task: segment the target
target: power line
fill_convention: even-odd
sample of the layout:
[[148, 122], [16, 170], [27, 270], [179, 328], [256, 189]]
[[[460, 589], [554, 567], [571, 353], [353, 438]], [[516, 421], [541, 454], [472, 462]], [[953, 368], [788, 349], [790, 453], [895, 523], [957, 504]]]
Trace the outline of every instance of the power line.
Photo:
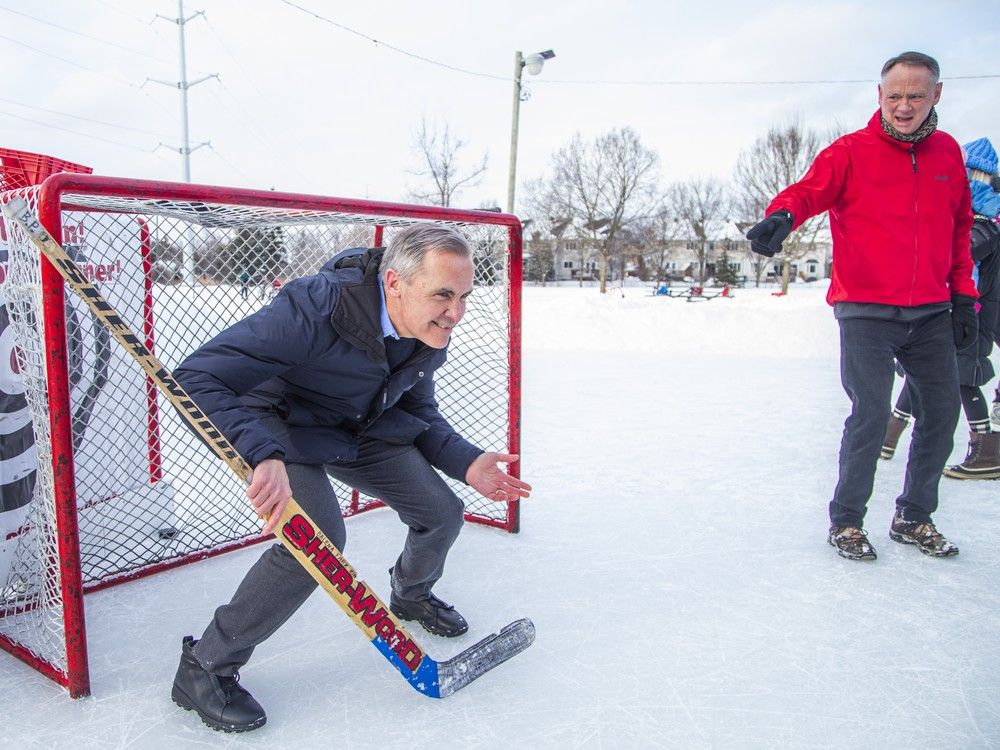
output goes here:
[[81, 32], [32, 15], [3, 6], [0, 6], [0, 11], [5, 11], [60, 30], [64, 32], [97, 42], [114, 48], [145, 57], [161, 62], [168, 62], [161, 58], [158, 58], [146, 52], [140, 50], [136, 50], [117, 43]]
[[144, 153], [153, 153], [154, 149], [145, 149], [129, 144], [98, 136], [93, 135], [47, 123], [41, 121], [7, 112], [0, 111], [0, 115], [32, 123], [44, 127], [96, 140], [137, 151]]
[[165, 112], [163, 106], [154, 100], [145, 92], [141, 86], [131, 83], [127, 80], [118, 76], [93, 68], [59, 56], [28, 44], [20, 40], [9, 37], [4, 35], [0, 35], [0, 39], [4, 40], [31, 50], [69, 65], [110, 79], [120, 84], [139, 91], [157, 107]]
[[96, 0], [100, 3], [135, 22], [142, 27], [146, 31], [150, 31], [156, 36], [159, 41], [165, 44], [170, 43], [160, 33], [156, 27], [152, 26], [153, 21], [149, 21], [124, 10], [105, 0]]
[[233, 170], [244, 178], [248, 183], [253, 184], [255, 183], [255, 179], [249, 175], [229, 160], [224, 157], [210, 142], [208, 145], [208, 149], [216, 155], [216, 156]]
[[3, 35], [0, 35], [1, 39], [26, 48], [38, 53], [75, 67], [107, 77], [112, 78], [120, 83], [124, 83], [131, 87], [138, 88], [138, 87], [116, 76], [113, 76], [107, 73], [59, 56], [28, 44], [18, 39]]
[[[556, 79], [546, 77], [533, 82], [548, 85], [568, 84], [573, 85], [690, 86], [745, 86], [768, 85], [817, 85], [840, 84], [871, 84], [873, 79], [758, 80], [636, 80], [592, 79], [588, 80]], [[289, 0], [279, 0], [284, 4], [349, 33], [403, 55], [442, 68], [468, 75], [507, 82], [514, 80], [510, 77], [469, 70], [423, 56], [382, 41], [317, 13]], [[940, 80], [967, 80], [1000, 78], [1000, 74], [980, 74], [944, 77]]]
[[[303, 180], [307, 184], [311, 181], [299, 168], [296, 162], [287, 157], [268, 134], [266, 128], [261, 127], [249, 110], [244, 107], [224, 81], [220, 77], [219, 82], [222, 88], [232, 100], [244, 113], [246, 121], [253, 124], [260, 134], [256, 137], [272, 149], [281, 160], [283, 167], [291, 167]], [[257, 85], [253, 78], [239, 61], [211, 22], [206, 13], [204, 19], [211, 33], [216, 39], [223, 50], [233, 61], [260, 96], [260, 101], [267, 101], [268, 97], [264, 93]], [[284, 123], [285, 132], [292, 130]], [[278, 111], [284, 111], [280, 107]]]
[[[857, 79], [814, 79], [792, 80], [648, 80], [580, 79], [563, 79], [541, 78], [531, 83], [536, 84], [576, 84], [599, 85], [628, 85], [641, 86], [645, 85], [662, 86], [724, 86], [793, 85], [861, 84], [870, 84], [875, 82], [875, 78]], [[967, 80], [1000, 78], [1000, 74], [983, 74], [979, 75], [969, 75], [942, 77], [941, 81], [952, 80]]]
[[124, 10], [105, 0], [96, 0], [100, 3], [122, 15], [134, 20], [144, 26], [148, 25], [147, 24], [146, 20], [129, 12]]
[[422, 61], [426, 63], [468, 75], [502, 81], [513, 81], [510, 76], [502, 76], [469, 70], [438, 61], [409, 51], [379, 40], [323, 16], [288, 0], [279, 0], [285, 4], [300, 11], [349, 33], [408, 57]]
[[153, 135], [159, 137], [172, 138], [176, 136], [166, 135], [158, 132], [145, 130], [122, 125], [68, 113], [36, 106], [4, 98], [0, 98], [0, 102], [14, 105], [74, 119], [147, 135]]
[[174, 61], [152, 55], [147, 52], [122, 45], [115, 42], [85, 33], [20, 11], [14, 10], [5, 6], [0, 6], [0, 10], [29, 19], [41, 24], [46, 25], [77, 36], [133, 54], [148, 58], [157, 62], [168, 64], [172, 64]]

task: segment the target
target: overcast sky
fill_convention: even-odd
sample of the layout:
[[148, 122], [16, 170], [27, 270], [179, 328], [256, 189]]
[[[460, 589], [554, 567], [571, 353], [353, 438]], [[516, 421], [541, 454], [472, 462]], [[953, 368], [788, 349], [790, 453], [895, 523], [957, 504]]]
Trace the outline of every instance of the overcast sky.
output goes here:
[[[185, 0], [185, 13], [206, 12], [186, 25], [188, 80], [218, 73], [189, 91], [191, 143], [212, 142], [191, 156], [192, 182], [393, 200], [403, 199], [419, 165], [412, 141], [422, 116], [466, 140], [467, 164], [486, 152], [490, 168], [480, 186], [461, 193], [456, 206], [505, 205], [510, 138], [514, 52], [556, 51], [539, 77], [523, 77], [531, 98], [521, 104], [518, 182], [545, 172], [551, 153], [578, 132], [587, 137], [628, 125], [661, 155], [663, 183], [696, 175], [730, 176], [738, 154], [770, 126], [795, 119], [816, 130], [860, 128], [875, 110], [878, 72], [885, 59], [908, 48], [926, 51], [941, 62], [944, 88], [939, 125], [963, 143], [987, 135], [1000, 147], [1000, 0], [969, 2], [677, 2], [589, 0], [368, 2], [295, 1], [326, 21], [280, 0]], [[180, 145], [180, 93], [146, 78], [179, 81], [177, 25], [154, 16], [178, 17], [176, 0], [0, 0], [0, 146], [50, 154], [91, 166], [101, 174], [180, 181], [181, 156], [157, 144]]]

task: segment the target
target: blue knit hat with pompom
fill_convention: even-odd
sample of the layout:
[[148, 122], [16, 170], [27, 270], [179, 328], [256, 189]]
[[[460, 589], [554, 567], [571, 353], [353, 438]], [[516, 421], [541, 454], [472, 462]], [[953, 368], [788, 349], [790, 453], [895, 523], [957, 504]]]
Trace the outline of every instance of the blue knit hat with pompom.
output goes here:
[[991, 174], [997, 173], [998, 169], [998, 155], [988, 138], [983, 137], [966, 144], [963, 148], [966, 154], [966, 166], [971, 169], [976, 169]]

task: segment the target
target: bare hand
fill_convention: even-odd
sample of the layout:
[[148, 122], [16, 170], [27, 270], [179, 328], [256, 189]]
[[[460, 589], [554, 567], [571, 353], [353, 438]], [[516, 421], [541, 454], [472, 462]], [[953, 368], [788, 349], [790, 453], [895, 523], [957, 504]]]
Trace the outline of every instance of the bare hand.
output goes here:
[[291, 496], [290, 488], [284, 462], [277, 459], [265, 459], [253, 470], [250, 484], [247, 489], [247, 496], [255, 509], [259, 518], [267, 519], [261, 535], [267, 535], [273, 532]]
[[530, 485], [504, 472], [498, 467], [498, 463], [511, 463], [518, 460], [519, 456], [515, 454], [504, 454], [493, 452], [482, 453], [470, 466], [465, 477], [467, 483], [485, 497], [492, 501], [499, 502], [506, 502], [529, 497], [531, 489]]

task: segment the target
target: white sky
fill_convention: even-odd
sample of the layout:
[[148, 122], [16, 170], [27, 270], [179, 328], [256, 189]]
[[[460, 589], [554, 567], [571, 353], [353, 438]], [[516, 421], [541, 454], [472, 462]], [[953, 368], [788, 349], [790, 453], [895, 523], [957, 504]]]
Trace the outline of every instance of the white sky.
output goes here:
[[[816, 129], [862, 127], [876, 107], [876, 75], [885, 59], [907, 48], [925, 51], [939, 59], [945, 82], [940, 125], [963, 143], [983, 135], [1000, 140], [1000, 2], [740, 2], [696, 3], [594, 0], [484, 2], [391, 2], [341, 3], [301, 0], [299, 4], [339, 24], [419, 56], [496, 78], [461, 73], [395, 52], [275, 0], [185, 0], [185, 13], [207, 12], [186, 25], [189, 81], [213, 72], [221, 75], [189, 90], [191, 143], [210, 140], [215, 151], [204, 148], [191, 155], [193, 182], [395, 200], [403, 199], [418, 163], [412, 140], [421, 118], [449, 124], [453, 133], [467, 140], [469, 161], [487, 151], [490, 168], [482, 184], [459, 195], [456, 206], [505, 203], [511, 120], [513, 54], [553, 48], [557, 54], [537, 79], [524, 75], [532, 97], [521, 105], [518, 182], [542, 174], [552, 152], [579, 131], [589, 137], [615, 127], [630, 126], [662, 157], [664, 182], [696, 175], [729, 176], [739, 152], [771, 125], [795, 118]], [[0, 146], [45, 153], [94, 166], [98, 173], [167, 180], [181, 180], [181, 157], [157, 143], [180, 144], [180, 92], [144, 79], [179, 80], [177, 26], [154, 15], [178, 16], [173, 0], [0, 0], [0, 47], [5, 75], [0, 86]], [[863, 80], [859, 83], [772, 85], [673, 85], [567, 82], [572, 81], [735, 81]], [[999, 76], [951, 80], [954, 76]]]

